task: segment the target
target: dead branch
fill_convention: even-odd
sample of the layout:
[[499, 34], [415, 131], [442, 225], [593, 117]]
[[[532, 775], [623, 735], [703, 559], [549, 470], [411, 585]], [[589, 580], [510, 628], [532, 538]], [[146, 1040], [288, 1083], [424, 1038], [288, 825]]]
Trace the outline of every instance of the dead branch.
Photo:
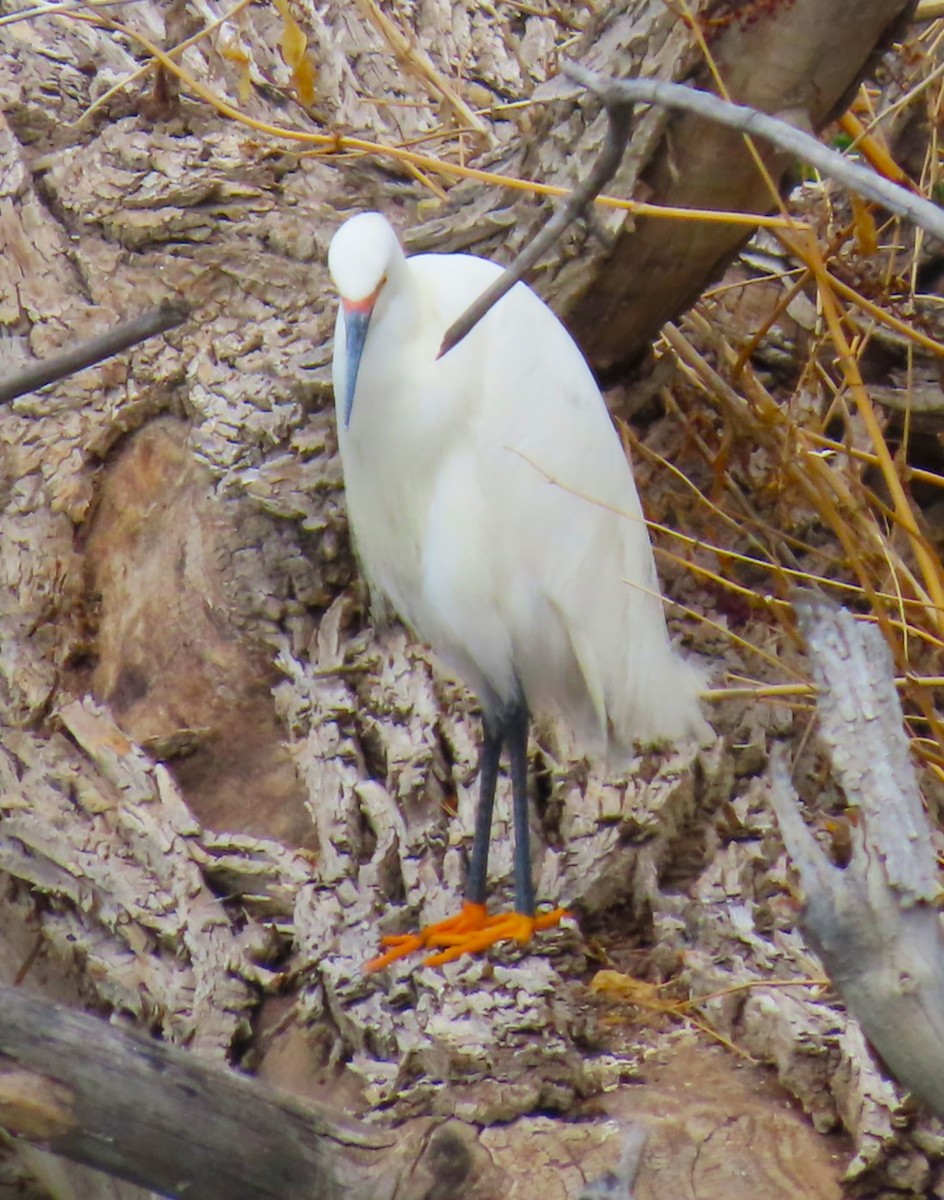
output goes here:
[[466, 1142], [461, 1122], [415, 1122], [393, 1136], [277, 1093], [257, 1081], [201, 1060], [194, 1054], [29, 996], [17, 988], [0, 987], [0, 1125], [15, 1135], [64, 1156], [173, 1197], [199, 1196], [203, 1200], [329, 1200], [341, 1196], [374, 1200], [413, 1194], [404, 1181], [422, 1179], [421, 1195], [443, 1195], [446, 1184], [474, 1184], [477, 1158]]
[[854, 810], [850, 826], [852, 854], [847, 867], [834, 866], [804, 823], [783, 754], [775, 761], [771, 797], [785, 844], [800, 874], [804, 896], [803, 928], [839, 991], [895, 1077], [940, 1115], [944, 1115], [944, 945], [937, 905], [939, 893], [931, 829], [924, 812], [903, 728], [903, 715], [894, 684], [891, 655], [880, 630], [818, 599], [804, 599], [796, 606], [810, 650], [815, 681], [819, 689], [820, 735], [827, 748], [838, 780]]
[[470, 332], [478, 322], [539, 260], [574, 220], [578, 218], [616, 173], [626, 148], [632, 115], [632, 105], [607, 106], [608, 128], [602, 149], [589, 175], [571, 194], [540, 233], [530, 241], [509, 267], [446, 331], [437, 358], [441, 358]]
[[640, 102], [691, 112], [714, 122], [766, 140], [868, 200], [912, 221], [934, 237], [944, 240], [944, 210], [932, 202], [847, 159], [786, 120], [720, 98], [705, 91], [657, 79], [613, 80], [573, 62], [566, 62], [564, 73], [600, 99], [610, 120], [605, 143], [589, 176], [572, 194], [539, 235], [531, 241], [493, 285], [478, 298], [447, 331], [439, 352], [439, 358], [459, 343], [498, 300], [514, 286], [594, 200], [617, 171], [628, 142], [633, 107]]
[[190, 306], [180, 300], [168, 301], [104, 333], [78, 343], [60, 354], [31, 365], [4, 381], [0, 381], [0, 404], [4, 404], [49, 384], [58, 381], [125, 351], [155, 335], [179, 326], [189, 316]]
[[753, 108], [722, 99], [710, 93], [679, 84], [653, 79], [609, 79], [576, 63], [566, 63], [565, 70], [567, 75], [596, 95], [607, 108], [644, 103], [690, 112], [739, 131], [750, 137], [760, 137], [792, 155], [796, 160], [805, 162], [859, 195], [911, 221], [938, 239], [944, 239], [944, 210], [925, 198], [894, 183], [873, 171], [854, 162], [824, 145], [815, 137], [781, 117], [772, 116]]
[[[280, 1094], [259, 1081], [207, 1062], [195, 1054], [25, 994], [20, 988], [0, 986], [0, 1127], [23, 1141], [171, 1197], [219, 1200], [428, 1200], [455, 1192], [474, 1200], [493, 1200], [507, 1194], [508, 1180], [477, 1141], [478, 1130], [454, 1118], [412, 1120], [390, 1133], [341, 1116], [338, 1111]], [[609, 1196], [630, 1199], [647, 1140], [645, 1124], [633, 1122], [624, 1131], [622, 1153], [614, 1168], [588, 1180], [580, 1200]], [[558, 1165], [551, 1161], [544, 1177], [558, 1179]]]
[[[173, 1196], [230, 1197], [303, 1197], [341, 1195], [340, 1148], [345, 1145], [382, 1145], [382, 1138], [275, 1095], [254, 1082], [204, 1062], [182, 1050], [118, 1030], [95, 1018], [70, 1012], [5, 987], [0, 989], [0, 1050], [7, 1061], [0, 1069], [0, 1118], [7, 1129], [64, 1156]], [[343, 1183], [357, 1194], [357, 1182], [349, 1172]]]

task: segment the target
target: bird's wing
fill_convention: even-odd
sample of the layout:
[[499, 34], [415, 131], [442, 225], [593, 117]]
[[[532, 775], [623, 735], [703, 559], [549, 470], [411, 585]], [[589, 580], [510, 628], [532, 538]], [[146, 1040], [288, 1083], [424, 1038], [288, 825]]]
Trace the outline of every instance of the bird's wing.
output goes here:
[[[557, 707], [581, 735], [595, 732], [618, 746], [629, 747], [634, 738], [676, 737], [702, 727], [695, 697], [702, 680], [670, 647], [649, 539], [629, 464], [589, 368], [564, 327], [531, 290], [519, 284], [487, 315], [473, 333], [440, 362], [436, 389], [464, 393], [467, 421], [440, 476], [429, 544], [435, 554], [452, 557], [454, 571], [440, 586], [450, 588], [450, 604], [463, 603], [463, 628], [499, 626], [507, 632], [504, 651], [533, 708]], [[425, 278], [439, 301], [442, 329], [495, 277], [495, 265], [469, 258], [457, 276], [455, 254], [439, 265], [426, 256]], [[498, 644], [491, 635], [481, 641], [494, 648]]]

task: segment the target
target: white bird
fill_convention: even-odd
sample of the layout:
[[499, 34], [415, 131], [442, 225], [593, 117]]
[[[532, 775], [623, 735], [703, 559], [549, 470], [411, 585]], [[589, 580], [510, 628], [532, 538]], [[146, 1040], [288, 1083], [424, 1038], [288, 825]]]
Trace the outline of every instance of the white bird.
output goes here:
[[[668, 636], [652, 551], [629, 463], [589, 368], [566, 329], [533, 291], [520, 282], [442, 360], [436, 357], [445, 331], [502, 271], [495, 263], [464, 254], [422, 254], [407, 259], [389, 222], [379, 213], [363, 213], [339, 227], [329, 248], [329, 270], [340, 297], [332, 368], [347, 505], [356, 551], [373, 596], [389, 603], [407, 625], [471, 686], [481, 703], [484, 729], [478, 812], [465, 903], [459, 916], [402, 937], [384, 939], [390, 950], [367, 965], [371, 970], [424, 945], [445, 950], [427, 961], [441, 962], [509, 936], [523, 942], [561, 918], [562, 910], [536, 915], [528, 841], [526, 762], [529, 714], [557, 713], [591, 746], [621, 761], [633, 754], [633, 743], [704, 736], [707, 727], [697, 707], [703, 675], [673, 652]], [[490, 918], [485, 910], [487, 858], [494, 793], [503, 744], [510, 756], [515, 834], [515, 913]]]

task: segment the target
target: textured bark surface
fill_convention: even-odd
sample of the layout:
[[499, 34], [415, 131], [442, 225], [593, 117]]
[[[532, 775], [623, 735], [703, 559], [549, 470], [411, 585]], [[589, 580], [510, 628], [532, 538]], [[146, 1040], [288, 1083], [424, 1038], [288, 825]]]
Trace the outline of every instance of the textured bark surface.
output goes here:
[[55, 1008], [8, 988], [0, 988], [0, 1035], [5, 1055], [0, 1061], [0, 1112], [5, 1127], [20, 1137], [44, 1144], [54, 1151], [170, 1195], [198, 1194], [207, 1198], [282, 1198], [392, 1195], [396, 1187], [396, 1169], [391, 1161], [385, 1190], [369, 1183], [370, 1165], [355, 1162], [356, 1149], [380, 1151], [393, 1145], [396, 1139], [278, 1097], [234, 1073], [206, 1067], [199, 1060], [149, 1039], [118, 1034], [101, 1021]]
[[799, 871], [804, 892], [804, 926], [834, 982], [870, 1040], [900, 1082], [924, 1101], [939, 1117], [944, 1115], [944, 941], [938, 909], [940, 896], [932, 828], [925, 814], [903, 728], [903, 713], [894, 687], [892, 658], [879, 630], [859, 625], [848, 612], [834, 613], [814, 601], [797, 606], [813, 657], [820, 697], [820, 726], [836, 775], [854, 807], [848, 823], [848, 849], [839, 862], [833, 863], [804, 824], [785, 762], [778, 760], [771, 795], [787, 847]]
[[[477, 735], [472, 702], [402, 631], [369, 628], [348, 547], [328, 385], [333, 304], [323, 261], [336, 223], [351, 210], [382, 206], [406, 232], [410, 249], [467, 249], [508, 259], [546, 216], [536, 200], [466, 182], [443, 205], [399, 163], [308, 156], [143, 79], [85, 117], [88, 107], [136, 69], [141, 47], [85, 21], [47, 15], [0, 27], [0, 361], [15, 366], [181, 293], [196, 307], [186, 326], [0, 411], [0, 843], [3, 978], [134, 1022], [212, 1058], [243, 1056], [267, 1078], [390, 1121], [429, 1113], [487, 1127], [480, 1138], [506, 1173], [502, 1195], [529, 1195], [532, 1146], [562, 1197], [599, 1172], [583, 1163], [591, 1142], [605, 1171], [619, 1163], [621, 1136], [593, 1098], [652, 1070], [671, 1023], [620, 1043], [626, 1001], [588, 996], [584, 981], [598, 951], [570, 928], [532, 947], [436, 972], [404, 965], [379, 981], [359, 973], [381, 930], [440, 915], [457, 902], [471, 832]], [[619, 905], [658, 940], [666, 972], [703, 994], [737, 983], [804, 978], [820, 970], [793, 929], [758, 934], [770, 910], [762, 889], [788, 893], [786, 862], [768, 840], [763, 765], [775, 718], [738, 711], [722, 719], [738, 746], [647, 754], [623, 780], [599, 778], [556, 730], [542, 731], [534, 756], [543, 800], [535, 843], [540, 897], [572, 903], [584, 922]], [[530, 104], [565, 49], [597, 67], [700, 79], [689, 27], [662, 2], [611, 4], [573, 45], [551, 17], [436, 1], [386, 9], [472, 103], [488, 109], [486, 162], [551, 183], [570, 181], [596, 148], [603, 126], [594, 109]], [[293, 6], [318, 67], [314, 121], [291, 100], [278, 11], [258, 4], [241, 15], [236, 32], [186, 50], [181, 62], [192, 75], [254, 117], [306, 128], [361, 132], [389, 143], [455, 133], [453, 105], [395, 54], [359, 5]], [[758, 987], [705, 1001], [704, 1014], [777, 1073], [823, 1131], [844, 1125], [853, 1135], [860, 1173], [887, 1160], [898, 1096], [871, 1059], [856, 1026], [818, 995]], [[614, 258], [578, 229], [535, 281], [577, 328], [602, 330], [619, 307], [619, 348], [593, 347], [603, 365], [639, 352], [663, 318], [695, 293], [740, 234], [712, 234], [693, 249], [691, 226], [622, 231]], [[769, 98], [774, 111], [809, 107], [814, 126], [835, 106], [885, 27], [907, 4], [815, 6], [842, 17], [843, 45], [810, 62], [813, 35], [785, 41], [782, 24], [813, 10], [802, 1], [761, 6], [756, 23], [720, 21], [712, 45], [733, 75], [773, 38], [787, 93]], [[702, 179], [685, 201], [733, 206], [749, 192], [718, 152], [699, 158], [663, 113], [642, 116], [614, 192], [679, 202], [681, 181]], [[729, 1199], [748, 1164], [766, 1176], [743, 1195], [835, 1196], [839, 1171], [808, 1126], [789, 1120], [792, 1166], [743, 1137], [713, 1187]], [[121, 6], [121, 18], [167, 47], [216, 13], [213, 4]], [[656, 1122], [650, 1146], [685, 1144], [702, 1165], [727, 1116], [681, 1111], [671, 1124]], [[507, 890], [512, 860], [505, 793], [498, 800], [492, 886]], [[644, 1166], [639, 1196], [686, 1195], [681, 1183]], [[734, 780], [742, 839], [719, 835]], [[912, 1147], [900, 1150], [900, 1179], [931, 1171]], [[576, 1127], [529, 1115], [539, 1108], [596, 1118]], [[612, 297], [606, 322], [586, 303], [591, 289]], [[647, 296], [615, 293], [639, 276], [650, 282]], [[93, 1179], [85, 1195], [110, 1196], [112, 1185]], [[614, 235], [623, 219], [601, 215], [601, 229]]]

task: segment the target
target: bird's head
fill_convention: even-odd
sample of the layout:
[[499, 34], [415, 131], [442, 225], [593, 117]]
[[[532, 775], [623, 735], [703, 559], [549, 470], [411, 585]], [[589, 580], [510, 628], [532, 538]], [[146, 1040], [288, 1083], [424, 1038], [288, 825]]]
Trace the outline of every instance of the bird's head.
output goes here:
[[403, 256], [395, 233], [386, 218], [374, 211], [355, 216], [343, 224], [335, 234], [329, 247], [328, 260], [329, 271], [339, 294], [344, 317], [345, 336], [344, 355], [345, 396], [335, 398], [341, 405], [345, 427], [350, 423], [359, 366], [372, 313], [392, 269]]

